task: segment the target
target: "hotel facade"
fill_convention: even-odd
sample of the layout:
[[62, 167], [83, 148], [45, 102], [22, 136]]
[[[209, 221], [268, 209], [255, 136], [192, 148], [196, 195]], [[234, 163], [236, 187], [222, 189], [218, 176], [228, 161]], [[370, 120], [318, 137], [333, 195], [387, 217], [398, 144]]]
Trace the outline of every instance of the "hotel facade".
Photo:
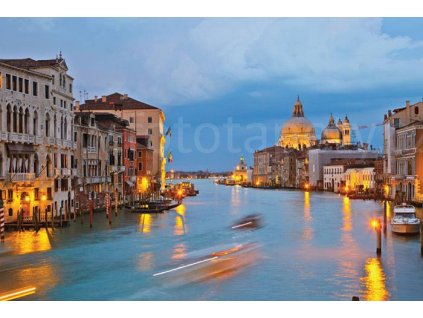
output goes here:
[[24, 219], [31, 219], [36, 212], [42, 219], [47, 215], [66, 219], [74, 210], [74, 194], [72, 188], [72, 177], [74, 172], [71, 168], [74, 157], [75, 145], [72, 138], [74, 125], [73, 102], [73, 79], [68, 73], [68, 68], [64, 59], [60, 56], [55, 59], [46, 60], [20, 59], [0, 59], [0, 187], [5, 210], [5, 223], [16, 221], [19, 215]]

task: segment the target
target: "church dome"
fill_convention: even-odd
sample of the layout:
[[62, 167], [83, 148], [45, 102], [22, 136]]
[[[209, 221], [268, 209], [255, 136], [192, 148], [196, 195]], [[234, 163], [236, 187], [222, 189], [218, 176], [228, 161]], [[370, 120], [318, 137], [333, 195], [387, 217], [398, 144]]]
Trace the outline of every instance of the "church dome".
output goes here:
[[338, 127], [335, 125], [335, 121], [332, 115], [330, 117], [328, 126], [322, 131], [321, 138], [321, 143], [324, 144], [328, 143], [329, 144], [340, 144], [342, 140], [342, 134]]
[[295, 148], [299, 148], [304, 146], [309, 147], [315, 143], [315, 130], [312, 123], [304, 117], [304, 113], [300, 99], [298, 98], [294, 105], [292, 116], [282, 127], [279, 141], [279, 145], [283, 147]]

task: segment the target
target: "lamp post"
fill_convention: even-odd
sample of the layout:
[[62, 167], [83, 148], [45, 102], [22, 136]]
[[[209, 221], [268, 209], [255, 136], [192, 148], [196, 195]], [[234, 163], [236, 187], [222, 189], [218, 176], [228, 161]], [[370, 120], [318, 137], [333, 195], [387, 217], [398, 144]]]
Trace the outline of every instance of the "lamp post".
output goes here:
[[381, 255], [381, 223], [379, 219], [377, 218], [376, 218], [371, 221], [371, 225], [374, 230], [375, 230], [377, 238], [376, 254], [379, 256]]

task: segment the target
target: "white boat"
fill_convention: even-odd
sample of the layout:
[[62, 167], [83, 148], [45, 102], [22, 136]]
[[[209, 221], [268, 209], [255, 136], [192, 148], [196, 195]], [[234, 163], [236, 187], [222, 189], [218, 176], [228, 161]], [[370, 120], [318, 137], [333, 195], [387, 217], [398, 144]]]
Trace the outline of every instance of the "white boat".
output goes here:
[[402, 205], [398, 205], [394, 207], [394, 215], [391, 221], [391, 228], [392, 232], [399, 234], [415, 234], [419, 233], [420, 229], [420, 220], [416, 216], [416, 210], [414, 206], [403, 203]]

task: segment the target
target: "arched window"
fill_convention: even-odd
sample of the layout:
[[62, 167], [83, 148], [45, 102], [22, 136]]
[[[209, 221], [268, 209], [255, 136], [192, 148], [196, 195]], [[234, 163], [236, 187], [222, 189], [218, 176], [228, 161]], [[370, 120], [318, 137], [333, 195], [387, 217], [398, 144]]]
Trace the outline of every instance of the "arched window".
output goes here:
[[17, 132], [18, 131], [17, 127], [18, 121], [18, 111], [16, 106], [14, 106], [13, 111], [13, 132]]
[[63, 117], [61, 119], [60, 129], [61, 133], [60, 134], [60, 138], [63, 139], [64, 137], [64, 128], [63, 130], [64, 126]]
[[38, 115], [37, 111], [34, 111], [33, 126], [33, 135], [35, 135], [35, 137], [38, 133]]
[[24, 122], [24, 133], [28, 134], [29, 132], [29, 117], [30, 117], [28, 108], [27, 107], [25, 111]]
[[7, 107], [7, 132], [11, 132], [12, 130], [11, 123], [12, 125], [12, 112], [10, 104], [8, 104]]
[[64, 138], [62, 139], [67, 139], [67, 120], [65, 117], [64, 124]]
[[47, 177], [52, 177], [53, 175], [52, 167], [52, 163], [50, 157], [50, 155], [47, 155], [46, 158], [46, 171]]
[[34, 155], [33, 167], [33, 171], [37, 177], [38, 173], [39, 175], [39, 164], [38, 155], [36, 152]]
[[54, 128], [53, 135], [56, 139], [57, 133], [57, 121], [56, 114], [54, 115], [53, 124]]
[[21, 106], [19, 109], [19, 121], [18, 126], [19, 124], [18, 131], [19, 133], [23, 133], [23, 110]]
[[46, 136], [49, 137], [49, 133], [50, 121], [50, 116], [48, 112], [46, 115], [45, 124], [45, 128]]

